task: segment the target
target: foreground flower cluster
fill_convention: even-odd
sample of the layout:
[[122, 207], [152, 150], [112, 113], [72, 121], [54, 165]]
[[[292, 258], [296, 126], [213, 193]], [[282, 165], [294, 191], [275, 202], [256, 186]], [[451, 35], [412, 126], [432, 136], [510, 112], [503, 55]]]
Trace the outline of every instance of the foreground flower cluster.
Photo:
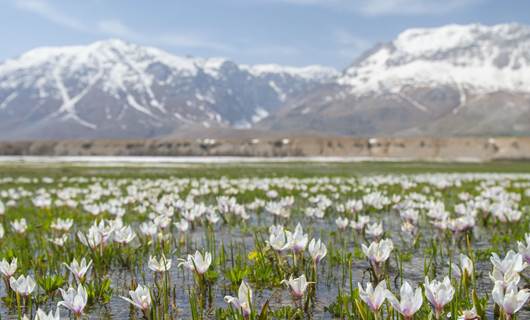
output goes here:
[[4, 281], [4, 296], [0, 305], [0, 312], [10, 318], [51, 319], [100, 317], [109, 308], [116, 318], [175, 319], [304, 319], [308, 318], [387, 319], [487, 319], [488, 315], [501, 319], [529, 319], [530, 277], [530, 175], [466, 174], [438, 174], [434, 175], [373, 176], [360, 178], [321, 177], [299, 178], [142, 178], [68, 177], [52, 178], [0, 177], [0, 273]]

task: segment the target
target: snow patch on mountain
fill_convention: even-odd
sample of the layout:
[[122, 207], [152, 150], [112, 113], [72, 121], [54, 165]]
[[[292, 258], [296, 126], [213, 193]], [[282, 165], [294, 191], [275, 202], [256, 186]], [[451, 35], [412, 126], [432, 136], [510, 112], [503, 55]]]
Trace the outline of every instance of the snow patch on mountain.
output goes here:
[[504, 90], [518, 92], [528, 92], [530, 87], [530, 27], [516, 24], [506, 24], [491, 26], [473, 24], [471, 25], [451, 25], [439, 28], [425, 29], [412, 29], [402, 32], [395, 41], [383, 45], [377, 50], [346, 70], [343, 76], [339, 78], [338, 83], [351, 87], [351, 93], [361, 95], [389, 92], [397, 93], [405, 86], [430, 86], [445, 85], [457, 87], [461, 90], [476, 92], [492, 92]]
[[338, 71], [334, 68], [326, 67], [318, 65], [314, 65], [303, 67], [293, 67], [283, 66], [275, 64], [262, 64], [260, 65], [242, 65], [241, 67], [246, 70], [253, 75], [257, 77], [261, 77], [272, 74], [281, 75], [288, 75], [292, 77], [296, 77], [308, 80], [313, 79], [324, 81], [328, 81], [334, 78], [339, 75]]

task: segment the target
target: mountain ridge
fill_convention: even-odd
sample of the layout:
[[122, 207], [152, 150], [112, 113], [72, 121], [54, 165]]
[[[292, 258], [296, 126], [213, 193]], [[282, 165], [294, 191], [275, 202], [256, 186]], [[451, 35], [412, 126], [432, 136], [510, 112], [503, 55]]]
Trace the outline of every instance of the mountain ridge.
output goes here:
[[477, 24], [407, 29], [390, 42], [380, 43], [360, 56], [341, 73], [331, 68], [319, 66], [293, 67], [272, 64], [256, 65], [238, 64], [226, 58], [200, 58], [177, 56], [153, 47], [142, 46], [116, 39], [95, 42], [85, 46], [41, 47], [0, 63], [0, 139], [56, 139], [149, 138], [180, 135], [215, 128], [226, 130], [254, 129], [288, 133], [319, 132], [325, 134], [363, 136], [403, 136], [414, 135], [445, 136], [472, 135], [530, 135], [530, 26], [512, 23], [489, 26]]

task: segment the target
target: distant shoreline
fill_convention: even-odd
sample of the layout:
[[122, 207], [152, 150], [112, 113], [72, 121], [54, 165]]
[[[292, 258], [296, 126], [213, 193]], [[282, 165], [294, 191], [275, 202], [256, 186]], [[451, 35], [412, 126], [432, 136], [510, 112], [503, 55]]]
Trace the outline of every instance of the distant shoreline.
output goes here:
[[411, 137], [399, 138], [363, 138], [308, 136], [296, 136], [292, 137], [272, 137], [256, 139], [235, 138], [227, 139], [168, 139], [146, 140], [94, 140], [0, 142], [0, 162], [19, 163], [138, 163], [155, 164], [159, 163], [176, 164], [194, 163], [263, 162], [352, 162], [375, 161], [403, 162], [418, 161], [449, 162], [484, 162], [498, 160], [530, 160], [530, 137], [501, 137], [415, 138]]

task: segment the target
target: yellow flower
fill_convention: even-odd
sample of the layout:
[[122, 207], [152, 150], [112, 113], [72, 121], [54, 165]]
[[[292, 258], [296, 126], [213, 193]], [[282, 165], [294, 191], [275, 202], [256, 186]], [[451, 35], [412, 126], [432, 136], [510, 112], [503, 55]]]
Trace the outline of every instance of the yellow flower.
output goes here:
[[249, 251], [248, 258], [250, 260], [255, 260], [258, 256], [258, 252], [256, 251], [251, 251], [250, 253]]

